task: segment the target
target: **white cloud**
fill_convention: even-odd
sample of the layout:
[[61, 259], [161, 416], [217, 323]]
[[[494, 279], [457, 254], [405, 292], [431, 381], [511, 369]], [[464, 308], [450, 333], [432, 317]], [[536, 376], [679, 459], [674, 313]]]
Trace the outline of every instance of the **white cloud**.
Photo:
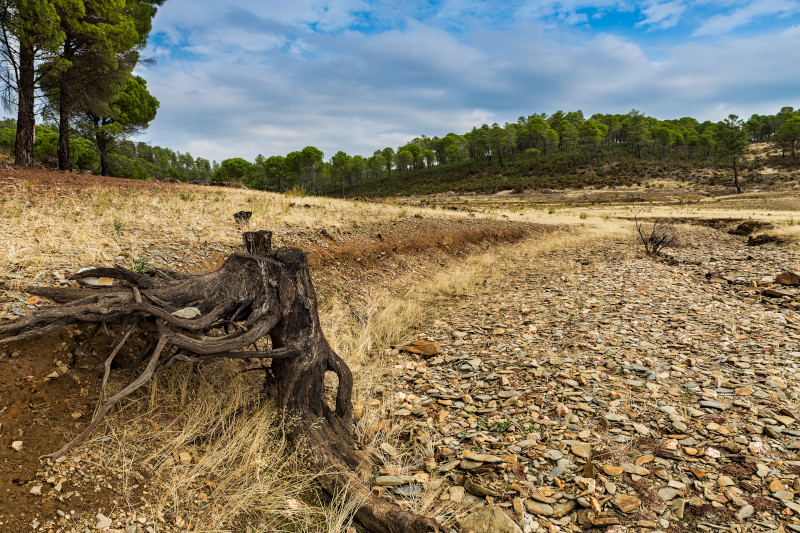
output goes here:
[[723, 13], [712, 16], [695, 31], [695, 35], [722, 35], [762, 18], [775, 16], [782, 17], [794, 14], [800, 13], [800, 2], [793, 0], [757, 0], [748, 3], [744, 6], [736, 9], [730, 13]]
[[681, 0], [676, 1], [655, 1], [647, 2], [641, 11], [645, 18], [636, 25], [642, 26], [651, 26], [659, 28], [668, 28], [676, 25], [686, 10], [686, 6]]
[[[370, 16], [393, 16], [384, 29], [372, 33], [346, 27], [365, 6], [354, 0], [325, 11], [325, 3], [306, 0], [273, 8], [244, 2], [222, 8], [205, 0], [169, 0], [156, 17], [155, 31], [162, 33], [146, 53], [160, 57], [157, 67], [143, 72], [151, 92], [161, 101], [159, 114], [145, 138], [150, 142], [208, 159], [283, 154], [314, 144], [329, 157], [339, 150], [366, 156], [386, 146], [396, 147], [421, 134], [438, 137], [452, 131], [460, 134], [482, 124], [513, 122], [520, 115], [582, 108], [587, 116], [597, 112], [626, 112], [632, 108], [666, 119], [688, 115], [716, 120], [727, 114], [773, 113], [782, 105], [800, 105], [796, 98], [800, 75], [789, 67], [800, 62], [800, 26], [744, 39], [701, 39], [659, 49], [658, 61], [652, 58], [644, 37], [590, 33], [585, 23], [579, 28], [545, 24], [536, 17], [575, 12], [591, 3], [578, 0], [519, 3], [510, 6], [515, 13], [529, 13], [501, 26], [482, 23], [488, 3], [444, 1], [440, 10], [420, 18], [412, 6], [386, 5]], [[642, 7], [648, 28], [669, 25], [679, 17], [688, 17], [681, 2], [630, 2], [599, 0], [590, 4], [610, 11]], [[314, 22], [327, 26], [323, 32], [313, 30]], [[457, 32], [450, 26], [461, 16]], [[793, 2], [775, 0], [786, 8]]]

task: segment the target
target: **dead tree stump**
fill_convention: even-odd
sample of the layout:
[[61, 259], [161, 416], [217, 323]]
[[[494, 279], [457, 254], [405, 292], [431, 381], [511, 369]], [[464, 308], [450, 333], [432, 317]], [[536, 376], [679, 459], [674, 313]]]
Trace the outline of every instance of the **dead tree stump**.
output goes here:
[[[294, 248], [281, 248], [271, 251], [271, 231], [245, 233], [249, 253], [233, 253], [216, 272], [192, 275], [156, 270], [146, 276], [123, 268], [100, 268], [83, 271], [74, 278], [113, 277], [119, 285], [100, 289], [78, 289], [28, 288], [28, 292], [51, 298], [61, 304], [40, 309], [29, 316], [0, 326], [1, 344], [48, 334], [73, 323], [118, 326], [121, 337], [107, 358], [101, 389], [101, 404], [98, 413], [81, 434], [49, 457], [58, 458], [85, 439], [110, 410], [150, 380], [154, 373], [179, 361], [201, 361], [219, 358], [259, 358], [271, 361], [267, 374], [269, 392], [284, 415], [290, 436], [296, 444], [308, 446], [310, 459], [323, 487], [331, 494], [342, 494], [364, 501], [355, 517], [371, 532], [439, 532], [437, 522], [409, 512], [370, 493], [368, 482], [372, 465], [353, 440], [352, 374], [346, 363], [331, 349], [320, 328], [315, 291], [310, 278], [305, 252]], [[110, 396], [106, 390], [112, 362], [135, 329], [148, 336], [147, 349], [132, 366], [130, 384]], [[339, 380], [333, 406], [325, 402], [325, 372], [334, 372]]]
[[249, 225], [249, 222], [252, 215], [252, 211], [239, 211], [233, 215], [235, 222], [240, 225]]
[[247, 253], [257, 255], [267, 255], [271, 250], [273, 232], [265, 230], [258, 230], [260, 231], [244, 232], [243, 235], [244, 243]]

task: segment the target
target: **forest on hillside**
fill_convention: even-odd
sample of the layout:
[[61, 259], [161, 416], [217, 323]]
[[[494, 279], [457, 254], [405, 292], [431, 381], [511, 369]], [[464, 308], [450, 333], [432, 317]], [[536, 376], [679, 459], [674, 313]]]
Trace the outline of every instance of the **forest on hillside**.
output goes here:
[[[797, 161], [797, 148], [800, 141], [800, 110], [785, 106], [774, 115], [753, 115], [746, 121], [732, 115], [719, 122], [702, 122], [690, 117], [662, 121], [634, 110], [626, 114], [596, 114], [586, 119], [581, 111], [534, 114], [511, 123], [483, 125], [461, 134], [449, 133], [442, 137], [419, 136], [403, 146], [378, 148], [371, 156], [349, 155], [340, 151], [328, 158], [312, 145], [285, 155], [257, 156], [253, 162], [237, 157], [218, 162], [127, 139], [116, 139], [108, 148], [108, 174], [122, 178], [172, 180], [209, 184], [231, 184], [279, 192], [349, 196], [437, 191], [446, 189], [485, 190], [531, 186], [555, 188], [631, 184], [642, 180], [637, 168], [646, 163], [685, 170], [708, 167], [727, 168], [739, 161], [749, 143], [768, 142], [780, 151], [783, 164], [793, 168]], [[76, 134], [70, 141], [71, 163], [74, 170], [100, 173], [100, 156], [93, 138]], [[34, 156], [45, 165], [57, 165], [58, 130], [54, 125], [37, 125]], [[0, 121], [0, 147], [14, 151], [14, 120]], [[618, 172], [604, 172], [612, 161], [617, 164]]]

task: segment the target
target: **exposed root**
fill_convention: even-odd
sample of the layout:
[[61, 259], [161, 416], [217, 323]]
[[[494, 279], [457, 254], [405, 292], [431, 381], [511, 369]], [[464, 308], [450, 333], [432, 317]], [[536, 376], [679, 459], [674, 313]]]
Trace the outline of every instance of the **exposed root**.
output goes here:
[[[118, 285], [101, 289], [60, 289], [32, 288], [31, 292], [56, 300], [60, 305], [40, 309], [28, 317], [0, 326], [0, 345], [50, 333], [70, 324], [94, 324], [86, 345], [100, 327], [120, 326], [121, 333], [105, 360], [98, 411], [86, 428], [62, 448], [46, 458], [56, 459], [85, 440], [114, 407], [149, 381], [155, 373], [179, 362], [200, 362], [218, 358], [265, 359], [266, 389], [286, 416], [288, 434], [295, 442], [308, 444], [313, 467], [320, 472], [320, 482], [330, 494], [347, 494], [361, 503], [355, 517], [371, 531], [402, 532], [439, 532], [437, 522], [411, 513], [370, 493], [371, 466], [357, 449], [353, 439], [352, 373], [346, 363], [329, 346], [320, 328], [315, 291], [311, 282], [305, 253], [297, 249], [285, 248], [270, 251], [270, 232], [248, 232], [244, 242], [255, 254], [233, 253], [216, 272], [191, 275], [159, 270], [145, 275], [119, 268], [86, 269], [73, 277], [78, 280], [93, 277], [111, 277]], [[110, 396], [107, 389], [113, 361], [137, 329], [143, 331], [146, 345], [131, 367], [129, 384]], [[339, 380], [333, 407], [326, 404], [324, 378], [327, 371], [334, 372]], [[146, 359], [146, 367], [137, 372]]]

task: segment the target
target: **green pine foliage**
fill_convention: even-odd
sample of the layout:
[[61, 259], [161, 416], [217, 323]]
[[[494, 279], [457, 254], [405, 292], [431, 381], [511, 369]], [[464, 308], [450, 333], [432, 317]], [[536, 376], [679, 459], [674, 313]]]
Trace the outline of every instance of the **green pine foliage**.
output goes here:
[[[690, 117], [661, 121], [634, 110], [624, 115], [598, 114], [586, 119], [581, 111], [523, 116], [515, 123], [483, 125], [461, 135], [452, 132], [440, 138], [421, 136], [403, 146], [378, 149], [370, 156], [351, 156], [340, 150], [326, 161], [323, 153], [311, 145], [287, 155], [257, 156], [253, 162], [236, 156], [219, 163], [161, 147], [124, 140], [115, 143], [109, 156], [110, 175], [119, 177], [237, 185], [261, 190], [352, 197], [438, 193], [447, 191], [492, 193], [502, 190], [593, 188], [642, 185], [655, 181], [693, 181], [706, 185], [733, 186], [733, 168], [752, 177], [764, 166], [800, 170], [796, 155], [800, 139], [800, 111], [786, 106], [775, 115], [753, 115], [747, 122], [731, 116], [720, 122], [700, 122]], [[70, 143], [74, 169], [99, 173], [98, 152], [94, 140], [78, 137]], [[56, 127], [37, 126], [35, 156], [45, 162], [55, 157]], [[0, 149], [14, 150], [14, 120], [0, 120]], [[749, 142], [770, 142], [774, 155], [744, 158]]]

